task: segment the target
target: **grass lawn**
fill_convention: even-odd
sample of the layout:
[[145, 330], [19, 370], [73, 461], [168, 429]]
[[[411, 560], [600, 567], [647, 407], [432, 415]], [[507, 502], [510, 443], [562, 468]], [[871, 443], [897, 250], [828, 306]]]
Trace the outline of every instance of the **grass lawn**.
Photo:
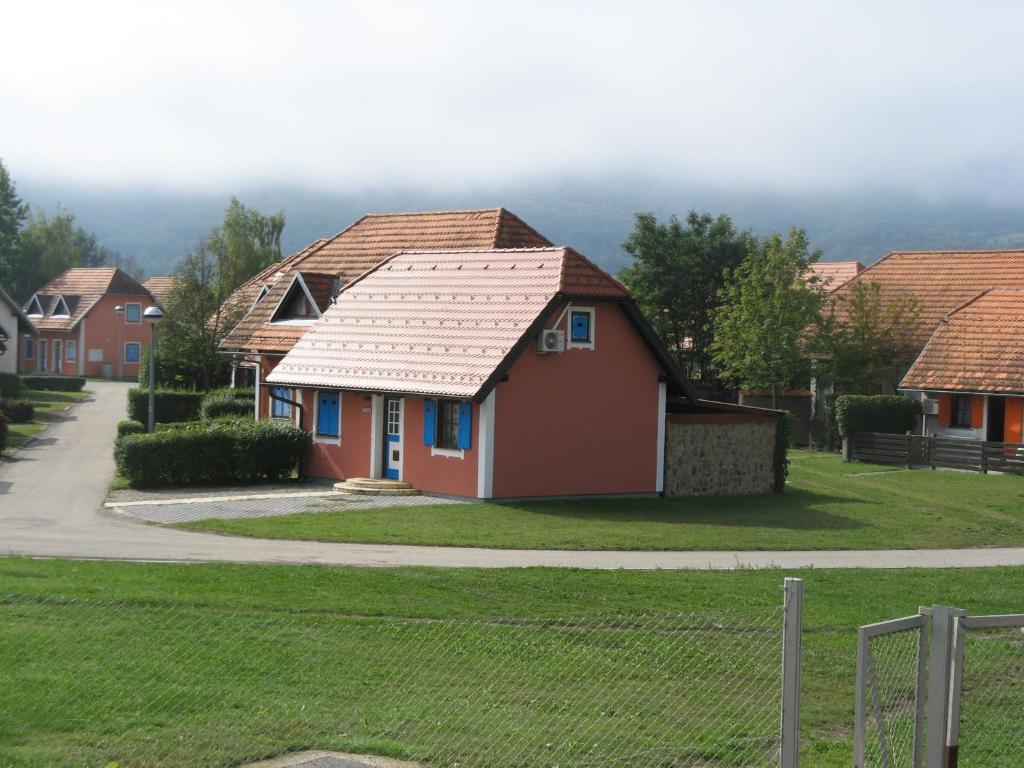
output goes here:
[[843, 462], [836, 455], [807, 451], [794, 451], [789, 485], [783, 495], [684, 499], [580, 500], [369, 509], [349, 508], [338, 511], [278, 517], [205, 521], [184, 525], [192, 529], [268, 538], [511, 548], [588, 549], [751, 550], [926, 548], [1024, 545], [1024, 478], [951, 472], [910, 471], [877, 465]]
[[27, 440], [39, 434], [50, 424], [60, 419], [64, 411], [71, 405], [89, 396], [89, 392], [68, 392], [25, 390], [19, 399], [31, 401], [35, 408], [34, 421], [27, 423], [8, 423], [9, 431], [7, 448], [12, 449], [24, 444]]
[[[610, 764], [593, 760], [599, 748], [636, 766], [667, 766], [710, 713], [741, 739], [747, 726], [741, 700], [777, 695], [778, 645], [750, 645], [751, 657], [729, 655], [742, 634], [642, 632], [587, 633], [570, 646], [565, 629], [530, 623], [543, 618], [585, 622], [672, 612], [707, 616], [729, 611], [778, 623], [782, 575], [800, 575], [806, 580], [802, 732], [803, 764], [815, 768], [850, 766], [857, 625], [913, 613], [919, 604], [948, 603], [979, 613], [1024, 611], [1024, 569], [770, 572], [600, 572], [542, 569], [500, 571], [145, 564], [0, 559], [0, 765], [16, 768], [81, 765], [162, 766], [224, 766], [299, 748], [329, 748], [421, 757], [437, 764], [512, 766]], [[710, 744], [694, 766], [741, 765], [736, 754]], [[766, 699], [770, 728], [778, 721], [773, 702]], [[662, 754], [642, 751], [651, 745], [669, 748]], [[1019, 712], [1024, 702], [1005, 702]], [[621, 668], [619, 653], [633, 665]]]

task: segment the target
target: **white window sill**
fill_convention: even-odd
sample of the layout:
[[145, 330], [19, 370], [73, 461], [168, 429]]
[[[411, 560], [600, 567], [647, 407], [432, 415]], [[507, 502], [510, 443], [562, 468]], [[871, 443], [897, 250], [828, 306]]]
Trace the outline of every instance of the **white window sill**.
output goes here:
[[315, 443], [320, 444], [339, 446], [341, 445], [341, 438], [337, 437], [323, 436], [314, 434], [313, 439]]
[[594, 350], [596, 345], [592, 342], [567, 342], [567, 349], [570, 350], [576, 349], [587, 350]]
[[464, 449], [458, 449], [440, 448], [435, 446], [431, 446], [431, 456], [438, 456], [450, 458], [464, 459], [465, 452]]

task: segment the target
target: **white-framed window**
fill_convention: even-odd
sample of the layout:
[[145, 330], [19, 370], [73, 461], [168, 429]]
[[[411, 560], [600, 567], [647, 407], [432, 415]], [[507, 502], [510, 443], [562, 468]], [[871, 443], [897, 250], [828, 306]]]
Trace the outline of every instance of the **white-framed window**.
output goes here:
[[124, 357], [123, 359], [125, 363], [139, 363], [141, 359], [141, 342], [126, 342], [124, 345]]
[[[271, 400], [271, 414], [272, 418], [290, 420], [293, 414], [293, 407], [290, 402], [283, 402], [272, 397]], [[273, 395], [290, 400], [294, 400], [293, 394], [291, 389], [283, 387], [275, 387], [271, 390]]]
[[31, 338], [25, 339], [24, 353], [24, 357], [26, 360], [30, 360], [34, 359], [35, 355], [35, 340]]
[[125, 324], [137, 324], [141, 323], [142, 311], [141, 304], [137, 303], [127, 303], [125, 306]]
[[77, 341], [68, 341], [66, 344], [66, 357], [68, 362], [76, 362], [77, 358]]
[[591, 307], [570, 307], [568, 317], [567, 349], [595, 349], [595, 332], [596, 310]]
[[47, 339], [39, 339], [39, 351], [37, 363], [37, 371], [41, 372], [45, 372], [47, 368]]

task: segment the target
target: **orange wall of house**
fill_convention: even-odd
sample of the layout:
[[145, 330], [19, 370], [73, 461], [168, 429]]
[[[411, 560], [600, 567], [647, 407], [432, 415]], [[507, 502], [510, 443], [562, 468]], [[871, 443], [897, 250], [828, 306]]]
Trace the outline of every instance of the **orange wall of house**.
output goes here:
[[[341, 396], [342, 421], [340, 445], [314, 442], [303, 469], [304, 475], [342, 480], [352, 477], [365, 477], [370, 473], [371, 402], [369, 398], [355, 393], [344, 392]], [[303, 405], [302, 428], [312, 434], [316, 390], [298, 390]]]
[[1022, 431], [1024, 431], [1024, 398], [1016, 397], [1007, 397], [1005, 404], [1004, 427], [1004, 442], [1020, 444], [1024, 441], [1022, 437]]
[[471, 497], [477, 497], [479, 407], [473, 405], [471, 447], [465, 450], [462, 458], [432, 454], [432, 448], [424, 443], [424, 399], [419, 397], [405, 397], [404, 402], [403, 449], [403, 480], [419, 490], [438, 494]]
[[525, 350], [509, 371], [509, 379], [497, 386], [495, 406], [493, 497], [634, 493], [656, 492], [659, 376], [663, 370], [618, 304], [596, 303], [595, 350], [567, 350], [559, 354], [537, 354], [532, 347]]

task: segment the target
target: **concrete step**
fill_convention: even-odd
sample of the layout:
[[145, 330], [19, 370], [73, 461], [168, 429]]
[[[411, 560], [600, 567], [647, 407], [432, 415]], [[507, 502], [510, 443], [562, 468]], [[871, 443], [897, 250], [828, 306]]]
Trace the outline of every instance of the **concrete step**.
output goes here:
[[346, 481], [337, 483], [333, 486], [336, 492], [358, 495], [377, 496], [415, 496], [421, 493], [407, 483], [391, 480], [384, 480], [368, 478], [351, 478]]

